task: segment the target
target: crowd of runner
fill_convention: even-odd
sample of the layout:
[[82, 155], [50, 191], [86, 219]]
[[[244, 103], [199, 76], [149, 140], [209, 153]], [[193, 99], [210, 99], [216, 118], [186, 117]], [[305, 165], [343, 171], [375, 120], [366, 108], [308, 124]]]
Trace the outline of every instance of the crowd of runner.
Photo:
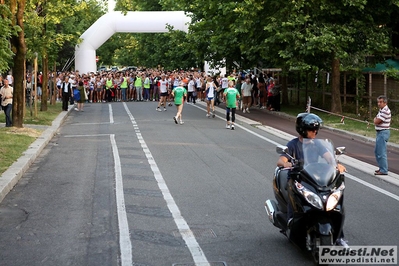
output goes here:
[[[173, 98], [171, 93], [173, 89], [181, 84], [187, 91], [187, 95], [186, 102], [195, 103], [199, 100], [206, 101], [208, 92], [207, 83], [213, 82], [216, 90], [213, 100], [215, 105], [219, 105], [223, 100], [223, 93], [228, 87], [229, 80], [233, 82], [233, 86], [237, 89], [240, 95], [238, 108], [243, 112], [250, 112], [250, 108], [257, 107], [262, 109], [279, 110], [279, 99], [275, 100], [279, 93], [274, 78], [263, 73], [256, 75], [253, 73], [237, 73], [233, 72], [228, 75], [224, 75], [210, 76], [204, 72], [192, 71], [161, 71], [154, 69], [148, 69], [144, 70], [115, 71], [103, 71], [95, 73], [85, 74], [80, 74], [78, 71], [74, 72], [59, 72], [54, 78], [54, 73], [49, 73], [49, 88], [55, 88], [47, 95], [54, 95], [57, 101], [62, 101], [63, 97], [62, 86], [67, 78], [70, 84], [72, 92], [69, 98], [73, 103], [73, 91], [79, 88], [79, 82], [83, 87], [86, 95], [82, 95], [82, 99], [86, 102], [91, 103], [142, 101], [158, 101], [157, 111], [162, 110], [161, 107], [165, 109], [167, 105], [172, 106]], [[31, 95], [34, 85], [31, 75], [27, 74], [27, 96]], [[39, 100], [43, 91], [41, 87], [43, 77], [40, 72], [37, 81], [37, 93]], [[211, 115], [208, 110], [207, 116]]]

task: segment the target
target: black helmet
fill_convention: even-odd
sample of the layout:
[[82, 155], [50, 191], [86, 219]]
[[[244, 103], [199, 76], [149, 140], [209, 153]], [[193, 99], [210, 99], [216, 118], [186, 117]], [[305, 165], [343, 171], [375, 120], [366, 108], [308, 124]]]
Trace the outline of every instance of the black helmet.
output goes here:
[[297, 115], [296, 124], [296, 130], [302, 137], [307, 138], [307, 130], [316, 130], [316, 135], [323, 121], [320, 117], [314, 114], [310, 113], [301, 113]]

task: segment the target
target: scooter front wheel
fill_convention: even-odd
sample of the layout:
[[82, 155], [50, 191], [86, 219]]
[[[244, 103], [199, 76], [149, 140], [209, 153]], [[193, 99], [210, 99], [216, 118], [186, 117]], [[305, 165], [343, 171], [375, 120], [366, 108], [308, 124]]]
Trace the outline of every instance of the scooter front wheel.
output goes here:
[[315, 265], [319, 265], [328, 266], [328, 264], [324, 264], [319, 262], [319, 250], [321, 246], [332, 246], [333, 244], [332, 235], [322, 235], [318, 238], [315, 237], [313, 240], [313, 245], [312, 256], [314, 260]]

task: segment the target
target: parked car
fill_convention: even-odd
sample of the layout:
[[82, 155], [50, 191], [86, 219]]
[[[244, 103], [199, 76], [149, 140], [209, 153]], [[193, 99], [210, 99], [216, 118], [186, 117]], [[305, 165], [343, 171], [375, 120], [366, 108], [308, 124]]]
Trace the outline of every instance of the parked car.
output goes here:
[[107, 67], [103, 66], [100, 66], [97, 71], [99, 72], [103, 71], [107, 71]]
[[120, 69], [116, 66], [112, 66], [110, 70], [115, 72], [119, 70]]
[[137, 69], [137, 67], [135, 66], [128, 66], [124, 68], [123, 67], [122, 71], [136, 71]]

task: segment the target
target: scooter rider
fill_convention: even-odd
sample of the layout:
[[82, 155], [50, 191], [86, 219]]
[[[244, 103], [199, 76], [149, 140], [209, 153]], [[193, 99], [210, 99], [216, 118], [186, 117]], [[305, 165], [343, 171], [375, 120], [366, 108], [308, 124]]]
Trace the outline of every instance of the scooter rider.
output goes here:
[[[303, 153], [302, 144], [305, 139], [315, 139], [318, 132], [323, 121], [320, 117], [314, 114], [310, 113], [301, 113], [297, 115], [296, 122], [296, 130], [300, 136], [293, 139], [287, 143], [288, 153], [294, 158], [298, 160], [303, 160]], [[292, 164], [289, 160], [288, 156], [282, 154], [277, 161], [277, 166], [285, 168], [291, 168]], [[292, 206], [290, 200], [287, 203], [287, 224], [289, 228], [293, 217], [293, 211]], [[343, 232], [340, 238], [339, 237], [336, 244], [346, 247], [348, 246], [346, 242], [343, 238]], [[338, 163], [337, 166], [338, 169], [341, 173], [346, 172], [346, 168], [342, 165]], [[326, 158], [327, 161], [335, 159], [333, 158]], [[327, 156], [327, 155], [331, 157], [329, 153], [326, 153], [323, 157]], [[288, 178], [289, 180], [289, 173]]]

